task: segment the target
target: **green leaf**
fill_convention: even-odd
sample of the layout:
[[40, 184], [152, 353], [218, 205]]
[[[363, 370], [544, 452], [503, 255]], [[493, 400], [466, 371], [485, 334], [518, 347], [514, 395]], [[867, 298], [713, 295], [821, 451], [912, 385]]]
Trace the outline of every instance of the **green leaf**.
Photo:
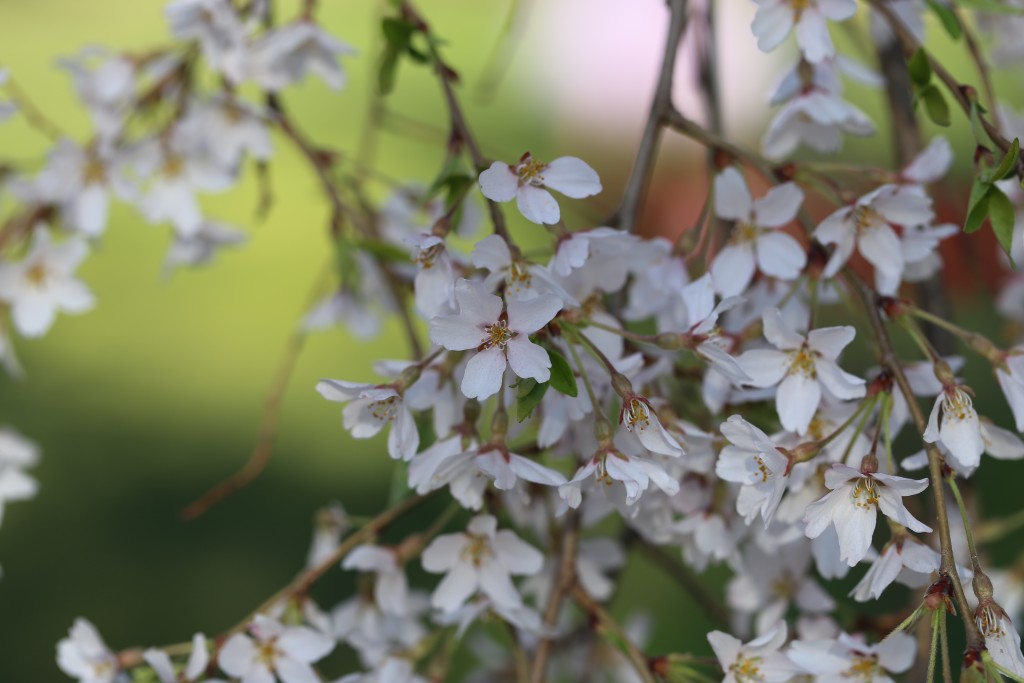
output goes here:
[[954, 40], [958, 40], [962, 34], [962, 27], [956, 15], [951, 8], [943, 4], [937, 0], [926, 0], [927, 5], [938, 17], [947, 32]]
[[984, 192], [976, 198], [972, 195], [964, 227], [964, 233], [972, 233], [979, 229], [983, 224], [989, 209], [989, 190], [993, 189], [991, 185], [980, 185], [984, 188]]
[[382, 31], [387, 42], [403, 50], [408, 47], [412, 35], [415, 30], [415, 26], [410, 22], [399, 18], [390, 17], [382, 19]]
[[549, 386], [547, 382], [539, 384], [536, 380], [528, 378], [522, 378], [515, 385], [517, 398], [516, 409], [517, 421], [522, 422], [530, 416], [543, 398]]
[[957, 3], [963, 6], [982, 11], [1008, 15], [1024, 15], [1024, 8], [1003, 3], [998, 0], [957, 0]]
[[378, 90], [381, 95], [387, 95], [393, 90], [395, 82], [397, 68], [399, 61], [400, 51], [389, 43], [385, 49], [381, 59], [380, 68], [378, 74]]
[[406, 263], [410, 261], [410, 256], [409, 252], [398, 246], [392, 243], [378, 240], [362, 240], [357, 243], [357, 247], [370, 254], [378, 260], [393, 263]]
[[929, 85], [919, 91], [918, 96], [923, 102], [929, 118], [937, 125], [944, 127], [948, 127], [951, 122], [950, 111], [947, 103], [943, 95], [935, 86]]
[[976, 141], [980, 145], [985, 145], [990, 139], [981, 122], [980, 116], [985, 111], [983, 107], [976, 102], [972, 102], [969, 115], [972, 131]]
[[928, 86], [932, 75], [932, 71], [928, 57], [923, 48], [919, 48], [909, 59], [907, 63], [908, 71], [912, 82], [921, 89]]
[[425, 200], [431, 199], [446, 189], [450, 191], [453, 183], [461, 183], [463, 178], [470, 178], [470, 174], [461, 156], [457, 155], [449, 155], [446, 159], [443, 167], [426, 191], [423, 198]]
[[575, 376], [565, 357], [553, 349], [547, 348], [547, 352], [551, 362], [551, 370], [550, 383], [553, 388], [561, 393], [573, 397], [578, 396], [578, 388]]
[[1014, 138], [1011, 147], [992, 171], [990, 177], [993, 182], [1004, 179], [1016, 174], [1017, 165], [1020, 158], [1020, 144], [1018, 138]]
[[1007, 256], [1013, 261], [1011, 253], [1015, 221], [1015, 212], [1012, 202], [998, 187], [993, 186], [988, 193], [989, 221], [1000, 244]]

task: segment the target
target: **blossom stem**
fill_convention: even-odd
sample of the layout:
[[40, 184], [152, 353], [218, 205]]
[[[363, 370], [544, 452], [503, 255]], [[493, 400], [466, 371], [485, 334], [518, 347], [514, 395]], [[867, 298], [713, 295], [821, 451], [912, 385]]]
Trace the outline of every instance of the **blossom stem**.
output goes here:
[[[928, 457], [930, 486], [934, 499], [940, 542], [940, 574], [948, 577], [952, 585], [954, 598], [964, 626], [968, 647], [983, 645], [984, 639], [971, 616], [972, 612], [964, 591], [955, 563], [943, 484], [942, 457], [935, 444], [925, 442], [924, 447]], [[913, 421], [919, 433], [923, 434], [926, 427], [926, 419], [895, 352], [874, 297], [874, 292], [863, 284], [858, 290], [867, 313], [879, 348], [881, 365], [889, 370], [905, 399]]]
[[648, 658], [632, 640], [618, 622], [577, 582], [572, 585], [570, 591], [575, 601], [605, 630], [609, 632], [623, 649], [625, 655], [643, 683], [657, 683], [650, 669]]
[[[883, 17], [903, 47], [904, 53], [908, 56], [924, 48], [886, 1], [879, 0], [868, 0], [871, 7]], [[930, 55], [926, 55], [933, 72], [942, 82], [964, 112], [970, 114], [976, 103], [968, 94], [968, 87], [958, 82], [940, 62]], [[978, 111], [977, 116], [985, 132], [998, 147], [1006, 153], [1012, 145], [1001, 133], [996, 125]]]
[[926, 680], [930, 682], [934, 681], [935, 665], [936, 665], [939, 636], [939, 622], [941, 609], [936, 609], [932, 611], [931, 630], [931, 639], [929, 653], [927, 676]]
[[950, 664], [949, 652], [948, 635], [946, 620], [946, 614], [944, 610], [937, 609], [940, 635], [939, 633], [942, 661], [943, 683], [952, 683], [952, 670]]
[[[558, 567], [544, 613], [544, 625], [550, 628], [555, 626], [567, 592], [575, 581], [575, 569], [578, 539], [579, 516], [577, 510], [571, 510], [567, 514], [561, 539], [561, 551]], [[545, 683], [547, 666], [552, 650], [553, 640], [549, 635], [541, 637], [534, 654], [533, 665], [529, 679], [530, 683]]]
[[955, 479], [955, 475], [950, 475], [947, 480], [950, 489], [957, 503], [963, 523], [967, 542], [972, 564], [972, 568], [975, 573], [981, 571], [979, 558], [965, 503]]
[[590, 319], [585, 319], [583, 322], [587, 325], [616, 334], [626, 339], [641, 343], [656, 345], [656, 339], [654, 336], [637, 334], [625, 329], [613, 327]]
[[898, 319], [900, 324], [907, 332], [926, 358], [933, 363], [942, 361], [942, 357], [923, 333], [919, 326], [911, 320], [904, 317]]
[[896, 467], [893, 454], [891, 428], [891, 421], [890, 419], [894, 401], [892, 394], [888, 392], [883, 396], [880, 417], [882, 424], [886, 457], [891, 472], [896, 474]]
[[677, 53], [687, 25], [687, 12], [688, 0], [668, 0], [670, 15], [668, 31], [665, 40], [657, 84], [633, 168], [626, 184], [621, 203], [613, 219], [609, 221], [625, 232], [633, 232], [643, 200], [651, 176], [662, 131], [673, 108], [672, 101], [672, 89]]
[[[600, 404], [594, 391], [588, 375], [582, 363], [575, 344], [570, 342], [568, 345], [569, 350], [591, 402], [596, 415], [601, 414], [599, 408]], [[569, 328], [569, 331], [575, 342], [579, 342], [578, 335], [575, 328]]]
[[[841, 424], [831, 433], [817, 442], [819, 450], [826, 446], [834, 440], [854, 422], [866, 409], [869, 416], [870, 411], [874, 406], [877, 400], [877, 396], [873, 396], [862, 401], [855, 411]], [[863, 427], [863, 421], [858, 430], [858, 434]], [[851, 435], [851, 443], [857, 434]]]

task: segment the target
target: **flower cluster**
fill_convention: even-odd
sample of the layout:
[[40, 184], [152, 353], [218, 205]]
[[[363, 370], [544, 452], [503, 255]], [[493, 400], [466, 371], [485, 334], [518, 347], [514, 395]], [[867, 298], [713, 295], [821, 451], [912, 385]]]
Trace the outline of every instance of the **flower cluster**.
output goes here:
[[[55, 142], [42, 169], [0, 177], [18, 206], [0, 230], [0, 297], [16, 334], [34, 338], [50, 331], [58, 312], [84, 313], [95, 300], [74, 272], [106, 231], [111, 201], [129, 202], [146, 222], [173, 230], [168, 266], [203, 263], [245, 235], [205, 214], [201, 197], [226, 190], [272, 161], [272, 132], [297, 149], [316, 173], [332, 212], [327, 228], [337, 259], [337, 287], [302, 316], [299, 335], [341, 325], [362, 339], [378, 336], [387, 317], [401, 319], [413, 357], [374, 363], [375, 381], [324, 377], [314, 388], [325, 400], [341, 404], [341, 427], [354, 439], [382, 438], [396, 472], [395, 504], [355, 530], [340, 506], [321, 515], [305, 573], [229, 632], [171, 647], [113, 652], [83, 618], [58, 645], [57, 665], [82, 683], [121, 683], [136, 674], [168, 682], [314, 683], [327, 680], [317, 664], [341, 648], [360, 662], [337, 683], [451, 681], [461, 641], [471, 642], [481, 681], [560, 672], [581, 681], [594, 666], [578, 647], [582, 642], [614, 680], [707, 680], [707, 663], [691, 653], [648, 656], [641, 628], [622, 627], [607, 610], [629, 558], [644, 551], [661, 560], [720, 624], [707, 637], [723, 681], [888, 681], [915, 666], [913, 628], [928, 621], [936, 643], [954, 610], [967, 634], [966, 670], [1024, 676], [1012, 595], [1024, 596], [1024, 583], [980, 559], [962, 490], [988, 454], [1003, 460], [1024, 459], [1024, 345], [1005, 348], [934, 313], [914, 295], [942, 271], [941, 243], [960, 229], [942, 222], [935, 187], [952, 173], [953, 145], [938, 135], [890, 170], [792, 158], [800, 147], [835, 153], [846, 135], [871, 135], [872, 120], [843, 97], [842, 74], [873, 88], [909, 77], [932, 115], [943, 97], [932, 81], [954, 78], [920, 48], [919, 18], [926, 9], [967, 31], [945, 3], [758, 0], [752, 30], [760, 50], [773, 51], [795, 33], [800, 58], [769, 98], [777, 110], [756, 153], [690, 121], [671, 104], [671, 58], [650, 116], [650, 131], [669, 125], [709, 147], [708, 192], [694, 227], [672, 242], [661, 234], [622, 230], [654, 164], [647, 134], [619, 211], [598, 222], [587, 200], [604, 190], [597, 170], [576, 156], [486, 160], [458, 101], [458, 72], [442, 57], [442, 42], [410, 1], [386, 18], [379, 81], [386, 92], [399, 59], [430, 63], [452, 122], [443, 167], [431, 183], [389, 184], [384, 200], [371, 194], [340, 154], [313, 146], [288, 114], [280, 93], [311, 73], [335, 90], [346, 84], [339, 58], [354, 51], [316, 23], [315, 1], [283, 24], [264, 1], [174, 0], [165, 10], [175, 44], [138, 55], [90, 50], [63, 62], [93, 123], [91, 138]], [[1024, 196], [1012, 185], [1022, 166], [1012, 116], [994, 117], [974, 99], [964, 105], [977, 137], [977, 175], [967, 203], [969, 232], [988, 220], [1010, 254], [1024, 255], [1013, 215]], [[939, 353], [931, 329], [940, 327], [991, 366], [1014, 417], [1014, 431], [979, 415], [971, 386], [955, 375], [963, 360]], [[914, 58], [878, 73], [837, 54], [831, 30], [870, 5], [879, 49], [896, 44]], [[33, 496], [35, 448], [12, 432], [0, 432], [0, 504]], [[895, 583], [928, 592], [904, 613], [849, 619], [832, 582], [849, 577], [855, 604], [877, 600]], [[308, 593], [313, 583], [340, 570], [358, 573], [361, 590], [335, 606], [321, 607]], [[1024, 283], [1015, 276], [998, 297], [1002, 313], [1024, 324]], [[711, 567], [729, 575], [722, 599], [688, 578]], [[0, 357], [11, 374], [21, 373], [5, 318], [0, 327]], [[443, 500], [405, 536], [391, 522]], [[915, 355], [897, 353], [892, 334], [908, 336]], [[673, 26], [678, 28], [687, 3], [672, 0]], [[495, 621], [507, 627], [506, 642], [490, 641]], [[705, 16], [699, 39], [712, 41], [715, 27]], [[970, 577], [977, 605], [969, 605], [962, 582]], [[217, 87], [203, 86], [203, 69], [216, 74]]]

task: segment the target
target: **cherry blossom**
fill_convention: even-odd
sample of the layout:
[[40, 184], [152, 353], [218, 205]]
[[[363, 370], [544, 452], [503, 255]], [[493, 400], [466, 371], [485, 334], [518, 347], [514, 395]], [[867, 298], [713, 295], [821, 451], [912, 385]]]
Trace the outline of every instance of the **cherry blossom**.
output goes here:
[[764, 683], [779, 683], [790, 680], [798, 670], [779, 649], [786, 643], [787, 631], [785, 623], [781, 622], [770, 631], [752, 641], [745, 643], [726, 633], [719, 631], [711, 631], [707, 637], [724, 673], [723, 683], [745, 683], [749, 681], [760, 681]]
[[344, 87], [347, 78], [339, 63], [339, 57], [354, 54], [355, 50], [347, 44], [324, 31], [320, 26], [310, 21], [299, 20], [272, 30], [259, 39], [252, 47], [253, 57], [248, 76], [254, 79], [263, 87], [273, 91], [277, 91], [302, 80], [309, 74], [314, 74], [324, 81], [331, 89], [338, 90]]
[[941, 443], [958, 466], [965, 472], [973, 471], [978, 465], [985, 446], [982, 437], [980, 420], [969, 395], [959, 386], [946, 386], [939, 394], [933, 406], [923, 438], [928, 443]]
[[348, 403], [343, 410], [343, 424], [353, 437], [359, 439], [373, 438], [386, 424], [392, 423], [388, 436], [388, 452], [393, 459], [410, 460], [416, 453], [419, 446], [419, 435], [412, 415], [405, 403], [398, 387], [394, 385], [383, 385], [363, 384], [339, 380], [321, 380], [316, 386], [317, 391], [327, 400]]
[[398, 562], [399, 558], [396, 549], [370, 545], [363, 545], [354, 549], [342, 560], [341, 567], [345, 569], [354, 569], [375, 574], [374, 597], [376, 603], [384, 613], [399, 616], [407, 615], [410, 610], [408, 599], [408, 583], [404, 570]]
[[251, 636], [243, 633], [235, 633], [221, 647], [217, 660], [221, 669], [231, 676], [239, 679], [241, 683], [268, 683], [277, 679], [284, 683], [317, 683], [320, 679], [311, 664], [323, 658], [334, 649], [334, 641], [325, 635], [305, 626], [284, 626], [279, 621], [263, 615], [256, 615], [250, 627]]
[[859, 680], [880, 683], [893, 683], [890, 674], [904, 673], [912, 666], [916, 651], [916, 645], [913, 636], [899, 630], [873, 646], [844, 633], [834, 640], [799, 640], [792, 643], [788, 657], [802, 669], [815, 676], [817, 680]]
[[525, 301], [511, 299], [504, 308], [500, 298], [488, 292], [483, 285], [462, 279], [456, 285], [455, 295], [459, 310], [458, 314], [435, 317], [431, 322], [430, 335], [433, 342], [453, 351], [477, 350], [469, 360], [461, 385], [462, 393], [470, 398], [486, 399], [500, 390], [506, 365], [519, 377], [534, 379], [539, 382], [547, 382], [550, 376], [551, 361], [543, 348], [529, 340], [529, 335], [546, 326], [562, 308], [562, 301], [554, 295], [544, 295]]
[[719, 217], [736, 221], [729, 244], [721, 250], [712, 264], [710, 271], [718, 293], [725, 297], [737, 296], [746, 290], [757, 268], [767, 275], [784, 280], [791, 280], [797, 277], [806, 263], [806, 252], [793, 237], [778, 229], [793, 220], [803, 200], [803, 194], [795, 184], [787, 183], [774, 187], [762, 198], [753, 201], [742, 174], [735, 167], [729, 166], [716, 177], [714, 186], [715, 210]]
[[[201, 633], [197, 633], [193, 636], [192, 648], [189, 658], [181, 674], [176, 673], [170, 658], [166, 652], [160, 649], [150, 648], [143, 652], [143, 657], [155, 672], [161, 683], [188, 683], [200, 680], [199, 677], [205, 673], [210, 660], [205, 636]], [[209, 683], [212, 679], [202, 679]]]
[[444, 577], [432, 594], [431, 605], [445, 612], [451, 612], [461, 607], [470, 596], [479, 590], [498, 605], [512, 608], [520, 606], [522, 600], [511, 579], [511, 575], [534, 575], [542, 569], [543, 556], [534, 548], [523, 541], [513, 532], [507, 529], [497, 530], [497, 519], [488, 515], [480, 515], [471, 520], [465, 532], [437, 536], [422, 553], [422, 563], [425, 570], [434, 573], [445, 573]]
[[17, 262], [0, 262], [0, 299], [10, 304], [13, 323], [19, 333], [27, 337], [37, 337], [46, 333], [52, 325], [58, 311], [76, 314], [92, 309], [94, 298], [88, 288], [73, 275], [75, 271], [88, 254], [88, 247], [81, 238], [72, 237], [55, 244], [51, 232], [46, 226], [38, 225], [33, 231], [31, 244], [28, 252], [22, 260]]
[[748, 525], [760, 514], [767, 529], [786, 489], [790, 468], [790, 459], [780, 451], [765, 433], [739, 416], [734, 414], [721, 427], [722, 434], [728, 442], [719, 455], [715, 472], [720, 479], [742, 484], [737, 502], [737, 509]]
[[860, 470], [835, 462], [825, 474], [825, 484], [831, 491], [818, 501], [807, 507], [804, 519], [807, 525], [805, 531], [808, 538], [818, 538], [828, 526], [834, 525], [838, 534], [840, 549], [840, 558], [852, 567], [862, 560], [870, 547], [878, 511], [912, 531], [929, 532], [933, 530], [912, 516], [903, 504], [902, 497], [919, 493], [928, 487], [928, 479], [914, 480], [882, 473]]
[[864, 380], [844, 372], [836, 363], [839, 353], [854, 339], [855, 329], [849, 326], [823, 328], [812, 330], [804, 337], [784, 323], [779, 309], [768, 309], [763, 316], [764, 336], [777, 350], [757, 349], [746, 351], [737, 359], [744, 372], [752, 378], [750, 384], [756, 387], [770, 387], [778, 384], [775, 402], [780, 421], [785, 429], [804, 435], [820, 403], [823, 390], [838, 399], [855, 399], [865, 396]]
[[756, 0], [758, 7], [752, 27], [753, 32], [758, 40], [758, 47], [765, 52], [770, 52], [777, 48], [795, 27], [798, 44], [805, 58], [812, 63], [816, 63], [835, 54], [834, 46], [829, 35], [826, 20], [841, 21], [848, 19], [856, 13], [857, 5], [855, 0]]
[[479, 175], [479, 182], [483, 195], [494, 202], [506, 202], [515, 199], [520, 212], [530, 221], [539, 224], [556, 224], [560, 219], [560, 210], [557, 202], [547, 190], [552, 189], [576, 200], [598, 194], [602, 188], [599, 178], [595, 171], [583, 161], [575, 157], [560, 157], [549, 163], [537, 162], [528, 151], [515, 165], [497, 161]]
[[77, 618], [69, 632], [69, 636], [57, 643], [57, 664], [64, 673], [76, 679], [81, 683], [114, 683], [128, 680], [118, 665], [116, 656], [106, 645], [92, 623], [83, 618]]

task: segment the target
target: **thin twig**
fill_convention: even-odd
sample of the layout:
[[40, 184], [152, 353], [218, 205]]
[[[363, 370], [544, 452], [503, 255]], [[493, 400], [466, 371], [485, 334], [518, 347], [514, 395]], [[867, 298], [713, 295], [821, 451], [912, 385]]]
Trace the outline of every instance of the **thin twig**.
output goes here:
[[657, 150], [662, 131], [672, 110], [672, 88], [676, 58], [680, 42], [686, 29], [688, 0], [668, 0], [670, 15], [668, 31], [664, 46], [658, 80], [631, 174], [628, 178], [621, 203], [615, 215], [609, 222], [626, 232], [633, 232], [655, 162]]
[[[936, 446], [924, 441], [924, 447], [928, 456], [930, 485], [934, 498], [940, 542], [940, 574], [949, 577], [953, 588], [955, 602], [965, 629], [968, 647], [983, 645], [984, 641], [974, 621], [957, 569], [953, 551], [945, 496], [942, 457]], [[864, 285], [857, 288], [864, 302], [881, 354], [880, 362], [892, 375], [906, 401], [914, 423], [920, 433], [925, 433], [926, 419], [892, 346], [891, 341], [872, 291]]]
[[657, 683], [651, 671], [648, 658], [644, 653], [631, 639], [619, 623], [595, 600], [578, 583], [574, 583], [570, 592], [578, 604], [594, 619], [599, 623], [601, 627], [612, 634], [625, 651], [624, 653], [629, 660], [637, 674], [644, 683]]
[[[574, 509], [565, 522], [565, 529], [561, 538], [561, 551], [559, 563], [545, 610], [544, 623], [546, 627], [553, 628], [556, 624], [566, 593], [575, 581], [575, 567], [577, 550], [579, 517]], [[529, 679], [530, 683], [545, 683], [548, 660], [552, 651], [553, 639], [547, 636], [542, 636], [535, 651], [532, 669]]]

